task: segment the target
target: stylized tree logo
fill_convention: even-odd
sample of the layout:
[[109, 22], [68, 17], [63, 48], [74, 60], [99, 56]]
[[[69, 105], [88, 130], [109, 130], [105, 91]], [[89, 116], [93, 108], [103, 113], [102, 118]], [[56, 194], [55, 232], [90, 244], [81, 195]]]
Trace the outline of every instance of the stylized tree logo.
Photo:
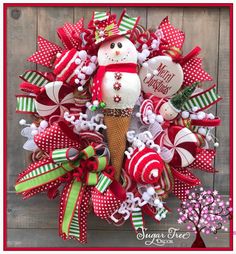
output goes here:
[[212, 233], [215, 234], [221, 229], [227, 231], [229, 229], [225, 226], [227, 221], [232, 218], [232, 208], [230, 205], [231, 198], [229, 201], [225, 201], [222, 196], [218, 194], [218, 191], [206, 190], [202, 188], [198, 189], [197, 188], [186, 192], [188, 196], [186, 201], [183, 201], [178, 209], [179, 214], [180, 216], [178, 220], [178, 224], [187, 223], [187, 229], [193, 230], [196, 235], [196, 238], [192, 245], [192, 248], [206, 248], [205, 244], [201, 236], [201, 233], [204, 233], [208, 235]]

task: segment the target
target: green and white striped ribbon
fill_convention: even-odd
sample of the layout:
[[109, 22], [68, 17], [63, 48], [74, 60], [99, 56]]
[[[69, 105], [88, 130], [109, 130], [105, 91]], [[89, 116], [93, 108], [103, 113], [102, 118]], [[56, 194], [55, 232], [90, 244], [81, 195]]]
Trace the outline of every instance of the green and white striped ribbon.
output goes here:
[[67, 155], [68, 149], [69, 148], [64, 148], [62, 149], [57, 149], [52, 152], [52, 156], [51, 156], [54, 163], [55, 163], [59, 164], [63, 162], [68, 161]]
[[107, 12], [99, 12], [95, 11], [94, 14], [94, 21], [98, 20], [102, 20], [106, 18], [107, 16]]
[[23, 95], [17, 95], [16, 100], [17, 98], [16, 111], [16, 112], [25, 113], [36, 113], [37, 111], [36, 112], [35, 101], [35, 97], [31, 96]]
[[96, 188], [99, 192], [103, 193], [108, 187], [112, 182], [112, 180], [106, 175], [102, 173], [101, 173], [99, 177], [99, 180], [97, 186], [96, 184]]
[[78, 206], [77, 206], [74, 213], [70, 226], [69, 233], [70, 236], [75, 236], [73, 237], [79, 238], [80, 236], [79, 224], [78, 217]]
[[131, 215], [131, 217], [132, 223], [135, 229], [136, 230], [137, 230], [144, 227], [143, 218], [141, 209], [137, 211], [133, 211]]
[[216, 85], [213, 85], [213, 86], [201, 93], [197, 94], [193, 96], [184, 104], [183, 109], [186, 110], [191, 111], [193, 107], [197, 107], [201, 110], [208, 108], [219, 101], [222, 98], [217, 94], [216, 89]]
[[32, 177], [34, 177], [49, 171], [54, 168], [55, 168], [55, 165], [53, 163], [49, 163], [39, 167], [25, 175], [22, 179], [19, 180], [22, 181], [23, 181]]
[[49, 81], [41, 74], [36, 71], [34, 71], [28, 70], [30, 71], [25, 71], [21, 76], [20, 74], [20, 78], [32, 84], [36, 85], [40, 87], [46, 85]]
[[[132, 31], [136, 25], [139, 18], [140, 17], [132, 17], [127, 14], [128, 13], [123, 13], [123, 16], [122, 14], [121, 19], [119, 23], [119, 31], [123, 32], [130, 31], [128, 30]], [[129, 37], [130, 35], [131, 34], [126, 35]]]
[[[68, 237], [72, 231], [71, 224], [73, 218], [75, 223], [76, 219], [74, 211], [76, 211], [77, 202], [77, 198], [78, 198], [81, 192], [82, 188], [82, 183], [77, 181], [74, 179], [71, 184], [71, 186], [68, 192], [66, 203], [64, 206], [64, 210], [63, 215], [62, 224], [60, 225], [62, 233], [66, 233], [64, 234]], [[76, 234], [77, 233], [79, 236], [79, 232], [75, 232], [77, 230], [73, 230], [74, 234]], [[76, 224], [77, 223], [73, 224], [76, 228]], [[77, 210], [77, 215], [78, 213], [78, 208]]]

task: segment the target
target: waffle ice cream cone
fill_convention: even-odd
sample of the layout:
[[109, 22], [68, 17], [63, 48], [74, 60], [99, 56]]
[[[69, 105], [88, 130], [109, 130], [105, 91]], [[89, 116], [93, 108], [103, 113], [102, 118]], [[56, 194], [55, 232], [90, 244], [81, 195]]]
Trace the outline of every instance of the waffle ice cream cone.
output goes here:
[[119, 182], [120, 178], [122, 167], [124, 157], [124, 153], [126, 149], [126, 134], [129, 128], [131, 120], [131, 114], [132, 110], [130, 110], [126, 114], [122, 114], [116, 113], [120, 110], [114, 109], [110, 109], [108, 114], [105, 110], [104, 115], [104, 122], [107, 127], [106, 132], [109, 150], [110, 151], [111, 161], [112, 166], [115, 168], [115, 179]]

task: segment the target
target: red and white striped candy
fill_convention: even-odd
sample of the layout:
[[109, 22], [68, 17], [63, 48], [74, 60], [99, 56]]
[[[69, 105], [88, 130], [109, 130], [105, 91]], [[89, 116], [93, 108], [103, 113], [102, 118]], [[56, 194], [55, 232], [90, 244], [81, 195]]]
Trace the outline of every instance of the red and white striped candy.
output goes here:
[[[82, 67], [87, 66], [90, 61], [90, 60], [87, 56], [84, 60], [79, 57], [79, 51], [73, 48], [74, 49], [64, 51], [56, 60], [54, 66], [55, 66], [53, 72], [57, 77], [57, 80], [65, 82], [70, 85], [75, 86], [76, 84], [75, 79], [81, 80], [80, 79], [76, 73], [77, 71], [82, 72]], [[90, 76], [85, 74], [83, 71], [83, 73], [84, 77], [83, 82], [84, 85]]]
[[133, 180], [134, 180], [138, 183], [145, 184], [157, 183], [161, 175], [163, 168], [163, 161], [159, 155], [159, 154], [154, 151], [153, 149], [146, 147], [140, 151], [137, 149], [135, 150], [130, 159], [126, 159], [125, 164], [125, 169]]
[[57, 81], [46, 84], [43, 88], [42, 88], [40, 92], [37, 96], [35, 102], [36, 109], [39, 115], [47, 119], [54, 115], [56, 115], [63, 116], [65, 112], [69, 111], [71, 107], [75, 106], [75, 102], [73, 92], [73, 88], [63, 84], [63, 82]]
[[169, 156], [164, 160], [169, 164], [174, 167], [185, 167], [189, 165], [195, 160], [197, 152], [197, 146], [198, 142], [196, 137], [194, 133], [191, 132], [188, 128], [179, 126], [171, 126], [167, 131], [163, 138], [163, 146], [168, 149]]
[[143, 101], [140, 107], [140, 110], [139, 111], [141, 115], [140, 118], [140, 122], [141, 120], [142, 124], [147, 125], [151, 123], [149, 122], [147, 117], [148, 113], [148, 111], [149, 111], [153, 112], [154, 110], [153, 104], [151, 100], [149, 99], [147, 99]]

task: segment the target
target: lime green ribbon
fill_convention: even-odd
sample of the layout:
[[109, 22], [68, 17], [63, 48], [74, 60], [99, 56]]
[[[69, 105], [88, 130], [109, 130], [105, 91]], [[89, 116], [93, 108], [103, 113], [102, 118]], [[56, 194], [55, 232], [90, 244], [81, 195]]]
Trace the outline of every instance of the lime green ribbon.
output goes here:
[[[100, 171], [104, 170], [107, 165], [107, 158], [103, 156], [101, 157], [96, 157], [96, 153], [93, 146], [89, 146], [77, 154], [78, 155], [71, 158], [67, 157], [70, 152], [71, 148], [65, 149], [58, 149], [52, 152], [52, 159], [53, 163], [50, 161], [45, 161], [45, 164], [43, 164], [29, 172], [18, 180], [15, 187], [17, 193], [20, 193], [28, 191], [54, 181], [74, 170], [80, 166], [82, 160], [86, 160], [93, 157], [96, 164], [96, 172], [87, 172], [87, 176], [86, 183], [88, 185], [96, 185], [98, 177]], [[57, 162], [53, 158], [55, 154], [61, 154], [61, 158], [57, 157]], [[58, 160], [62, 161], [58, 164]]]

